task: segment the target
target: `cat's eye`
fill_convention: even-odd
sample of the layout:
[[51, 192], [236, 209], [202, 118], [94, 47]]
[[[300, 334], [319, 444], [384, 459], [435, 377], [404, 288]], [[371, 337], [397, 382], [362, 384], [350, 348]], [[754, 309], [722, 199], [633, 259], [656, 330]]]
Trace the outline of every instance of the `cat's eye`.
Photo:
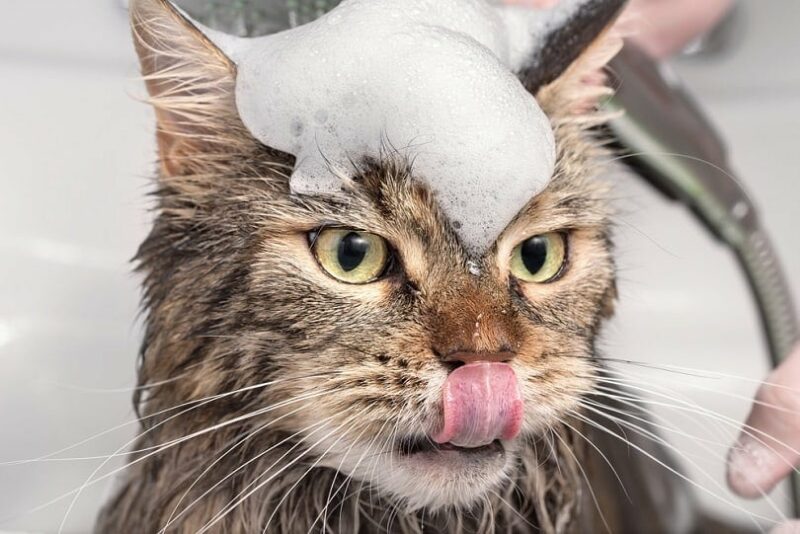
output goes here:
[[375, 281], [385, 272], [390, 259], [390, 253], [386, 241], [382, 238], [373, 234], [349, 229], [327, 228], [313, 234], [311, 238], [313, 252], [321, 267], [333, 277], [343, 282], [353, 284], [364, 284]]
[[511, 274], [521, 281], [535, 283], [544, 283], [553, 281], [561, 275], [566, 264], [567, 244], [565, 234], [554, 232], [535, 236], [526, 239], [513, 250], [510, 266]]

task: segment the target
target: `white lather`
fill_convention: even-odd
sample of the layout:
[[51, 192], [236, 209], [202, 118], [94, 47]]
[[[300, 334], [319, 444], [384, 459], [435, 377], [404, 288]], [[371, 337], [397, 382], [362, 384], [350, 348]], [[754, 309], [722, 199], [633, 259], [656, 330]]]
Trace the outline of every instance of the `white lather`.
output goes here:
[[515, 74], [534, 53], [550, 24], [556, 24], [575, 2], [568, 1], [563, 9], [540, 11], [497, 5], [481, 0], [346, 0], [330, 12], [310, 24], [260, 38], [243, 39], [200, 28], [237, 66], [237, 107], [245, 125], [260, 142], [298, 157], [290, 185], [295, 194], [335, 194], [341, 190], [341, 177], [355, 174], [353, 163], [368, 157], [376, 158], [389, 146], [413, 160], [413, 174], [435, 191], [441, 206], [469, 250], [478, 253], [485, 251], [524, 205], [547, 185], [552, 176], [555, 157], [552, 127], [534, 98], [523, 87]]

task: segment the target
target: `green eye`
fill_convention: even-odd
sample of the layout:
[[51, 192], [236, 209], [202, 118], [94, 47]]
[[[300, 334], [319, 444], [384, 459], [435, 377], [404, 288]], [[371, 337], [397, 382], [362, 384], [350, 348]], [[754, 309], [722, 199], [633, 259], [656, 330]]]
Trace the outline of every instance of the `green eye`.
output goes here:
[[365, 284], [374, 281], [384, 273], [390, 257], [388, 247], [384, 239], [374, 234], [347, 229], [341, 229], [331, 228], [320, 231], [313, 240], [312, 250], [320, 265], [325, 271], [335, 278], [343, 282], [353, 284]]
[[541, 235], [534, 236], [524, 241], [513, 250], [510, 267], [511, 275], [525, 282], [544, 283], [552, 281], [562, 273], [566, 260], [566, 237], [560, 233], [549, 233]]

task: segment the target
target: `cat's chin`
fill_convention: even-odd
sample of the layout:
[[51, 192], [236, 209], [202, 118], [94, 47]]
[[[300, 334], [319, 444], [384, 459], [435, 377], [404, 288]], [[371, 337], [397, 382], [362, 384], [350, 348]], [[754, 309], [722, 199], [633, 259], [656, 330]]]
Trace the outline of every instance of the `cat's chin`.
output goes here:
[[470, 448], [457, 446], [449, 443], [439, 444], [434, 442], [427, 438], [423, 438], [403, 443], [400, 447], [401, 458], [419, 465], [428, 465], [434, 469], [458, 469], [481, 468], [485, 466], [504, 462], [506, 451], [504, 446], [498, 439], [484, 446]]
[[390, 465], [386, 466], [382, 474], [382, 485], [392, 493], [403, 500], [411, 510], [425, 508], [431, 510], [452, 507], [470, 507], [508, 478], [508, 474], [514, 463], [514, 442], [502, 442], [498, 440], [480, 447], [466, 448], [448, 444], [437, 444], [427, 438], [418, 439], [413, 438], [400, 442], [397, 453]]

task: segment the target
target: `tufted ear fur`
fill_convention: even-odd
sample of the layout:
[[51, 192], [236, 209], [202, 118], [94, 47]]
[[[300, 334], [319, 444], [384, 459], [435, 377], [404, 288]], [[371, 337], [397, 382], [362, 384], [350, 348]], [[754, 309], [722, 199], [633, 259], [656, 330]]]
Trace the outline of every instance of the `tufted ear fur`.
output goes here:
[[555, 123], [570, 122], [581, 122], [589, 126], [605, 122], [611, 117], [607, 114], [597, 113], [598, 103], [614, 94], [614, 89], [608, 86], [606, 69], [610, 60], [620, 51], [623, 45], [623, 40], [617, 28], [609, 28], [560, 76], [552, 82], [540, 88], [536, 96], [543, 109]]
[[236, 111], [234, 90], [236, 68], [233, 62], [192, 23], [167, 0], [130, 0], [130, 11], [133, 36], [143, 75], [157, 119], [157, 135], [162, 177], [202, 173], [225, 153], [229, 155], [243, 148], [241, 143], [248, 143], [250, 138]]
[[576, 121], [601, 122], [606, 119], [593, 113], [599, 101], [614, 92], [606, 85], [605, 68], [622, 47], [623, 41], [619, 23], [615, 24], [626, 0], [561, 0], [565, 5], [560, 13], [556, 12], [552, 17], [559, 22], [554, 23], [529, 61], [528, 66], [520, 72], [520, 77], [527, 89], [534, 94], [546, 113], [555, 121]]

